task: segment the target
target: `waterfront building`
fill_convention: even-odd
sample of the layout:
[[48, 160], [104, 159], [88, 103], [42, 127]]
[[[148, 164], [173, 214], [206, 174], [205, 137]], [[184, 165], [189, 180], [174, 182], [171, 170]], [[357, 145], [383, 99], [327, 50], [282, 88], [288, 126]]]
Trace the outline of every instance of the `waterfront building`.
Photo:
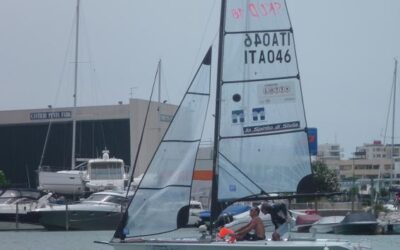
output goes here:
[[318, 145], [318, 152], [317, 157], [316, 159], [320, 161], [333, 160], [339, 160], [342, 158], [343, 154], [343, 150], [340, 146], [339, 144], [335, 144], [325, 143], [326, 144], [322, 144]]
[[[131, 166], [135, 158], [142, 132], [143, 124], [145, 119], [148, 101], [137, 99], [130, 99], [128, 104], [124, 104], [97, 106], [77, 107], [74, 111], [73, 107], [57, 108], [49, 107], [42, 109], [14, 110], [0, 111], [0, 166], [13, 186], [26, 187], [37, 187], [37, 171], [44, 148], [43, 165], [48, 166], [55, 170], [70, 169], [72, 165], [72, 118], [75, 117], [76, 124], [75, 143], [75, 155], [78, 160], [98, 157], [106, 147], [110, 152], [110, 156], [123, 159], [126, 165]], [[177, 106], [165, 103], [152, 102], [145, 131], [141, 152], [135, 172], [135, 176], [143, 173], [172, 118]]]
[[366, 143], [361, 146], [357, 146], [356, 148], [356, 152], [365, 152], [365, 158], [368, 159], [378, 159], [382, 158], [391, 159], [392, 155], [392, 150], [393, 152], [393, 157], [395, 158], [400, 156], [400, 144], [394, 144], [392, 147], [392, 144], [384, 144], [379, 140], [374, 140], [373, 143]]

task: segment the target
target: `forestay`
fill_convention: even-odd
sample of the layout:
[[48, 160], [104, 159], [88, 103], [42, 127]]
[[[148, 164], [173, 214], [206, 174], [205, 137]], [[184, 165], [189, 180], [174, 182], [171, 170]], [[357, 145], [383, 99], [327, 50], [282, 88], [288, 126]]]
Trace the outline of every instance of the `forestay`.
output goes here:
[[[171, 231], [177, 229], [178, 219], [183, 218], [184, 210], [188, 213], [193, 172], [197, 153], [203, 130], [210, 94], [211, 48], [198, 70], [172, 120], [139, 186], [127, 211], [127, 215], [124, 222], [123, 231], [124, 236], [129, 237], [149, 235]], [[117, 234], [122, 233], [117, 230]]]
[[226, 2], [222, 51], [222, 68], [220, 65], [220, 100], [218, 170], [218, 200], [223, 201], [239, 199], [260, 194], [275, 192], [295, 192], [300, 179], [311, 173], [309, 152], [306, 128], [307, 128], [300, 83], [292, 29], [285, 2], [281, 0], [268, 1], [264, 0], [230, 0]]

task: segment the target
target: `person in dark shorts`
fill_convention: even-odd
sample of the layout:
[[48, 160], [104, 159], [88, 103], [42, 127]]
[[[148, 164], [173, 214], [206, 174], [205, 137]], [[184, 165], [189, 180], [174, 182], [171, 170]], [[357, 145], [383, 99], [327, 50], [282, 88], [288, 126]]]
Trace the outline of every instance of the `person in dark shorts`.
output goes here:
[[[260, 210], [257, 206], [250, 208], [250, 213], [251, 221], [246, 225], [242, 227], [235, 231], [234, 237], [239, 241], [246, 240], [252, 241], [259, 240], [264, 240], [265, 238], [265, 230], [264, 225], [260, 217], [259, 216]], [[254, 234], [251, 233], [252, 230], [254, 230]]]

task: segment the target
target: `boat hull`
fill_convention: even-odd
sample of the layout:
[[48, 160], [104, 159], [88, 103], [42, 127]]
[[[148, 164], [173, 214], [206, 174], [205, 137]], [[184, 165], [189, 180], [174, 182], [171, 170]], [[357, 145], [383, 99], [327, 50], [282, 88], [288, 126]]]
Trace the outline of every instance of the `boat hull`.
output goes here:
[[18, 222], [16, 221], [23, 223], [38, 223], [38, 220], [34, 217], [30, 216], [26, 213], [19, 214], [17, 220], [17, 217], [15, 213], [1, 213], [0, 216], [0, 221], [7, 222]]
[[336, 234], [357, 235], [369, 235], [376, 234], [378, 229], [378, 224], [377, 222], [373, 222], [369, 223], [367, 222], [365, 223], [345, 223], [334, 226], [334, 233]]
[[386, 229], [386, 233], [389, 234], [400, 234], [400, 223], [394, 223], [392, 224], [388, 224]]
[[321, 233], [333, 233], [334, 231], [334, 227], [338, 225], [344, 218], [344, 216], [329, 216], [327, 217], [323, 217], [318, 221], [313, 224], [310, 229], [310, 232]]
[[163, 243], [159, 242], [127, 243], [109, 243], [117, 250], [157, 250], [220, 250], [229, 248], [233, 248], [243, 250], [259, 250], [257, 249], [286, 250], [292, 249], [301, 250], [323, 250], [328, 248], [330, 250], [337, 250], [356, 249], [348, 242], [329, 241], [329, 240], [324, 241], [317, 240], [313, 241], [274, 241], [238, 242], [234, 243], [220, 242], [205, 242], [201, 243], [185, 242], [179, 243], [167, 242]]
[[[68, 230], [113, 230], [117, 227], [122, 215], [122, 212], [96, 211], [68, 211]], [[65, 211], [41, 211], [39, 212], [31, 212], [33, 213], [32, 217], [36, 218], [42, 226], [49, 230], [66, 230], [67, 226], [67, 215]]]

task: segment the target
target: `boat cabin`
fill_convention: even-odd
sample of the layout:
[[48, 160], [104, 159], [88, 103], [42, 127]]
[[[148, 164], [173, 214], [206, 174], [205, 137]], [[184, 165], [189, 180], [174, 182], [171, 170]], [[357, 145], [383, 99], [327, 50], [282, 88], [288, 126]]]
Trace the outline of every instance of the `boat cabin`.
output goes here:
[[108, 151], [103, 151], [103, 157], [100, 159], [92, 159], [88, 161], [87, 165], [87, 169], [85, 178], [86, 186], [93, 192], [108, 189], [122, 189], [126, 186], [127, 182], [127, 174], [125, 173], [124, 162], [123, 160], [114, 158], [109, 158]]

